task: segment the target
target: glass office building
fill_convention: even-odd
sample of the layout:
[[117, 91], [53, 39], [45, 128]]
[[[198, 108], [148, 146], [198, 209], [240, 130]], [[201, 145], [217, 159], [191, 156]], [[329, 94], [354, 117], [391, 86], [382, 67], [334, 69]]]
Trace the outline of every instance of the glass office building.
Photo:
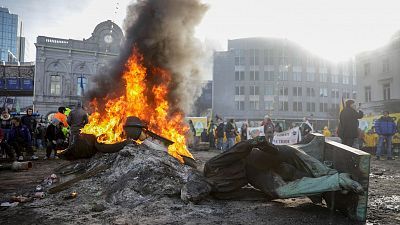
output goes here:
[[0, 7], [0, 61], [8, 62], [13, 61], [14, 61], [18, 54], [17, 53], [17, 38], [18, 20], [18, 16], [14, 14], [10, 14], [9, 9]]

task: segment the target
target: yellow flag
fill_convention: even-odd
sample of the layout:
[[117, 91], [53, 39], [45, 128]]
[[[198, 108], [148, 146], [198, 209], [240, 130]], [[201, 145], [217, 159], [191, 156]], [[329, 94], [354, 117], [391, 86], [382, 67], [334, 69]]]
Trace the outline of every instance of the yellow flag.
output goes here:
[[341, 110], [343, 110], [345, 105], [344, 98], [342, 97], [339, 109], [339, 113], [343, 111]]

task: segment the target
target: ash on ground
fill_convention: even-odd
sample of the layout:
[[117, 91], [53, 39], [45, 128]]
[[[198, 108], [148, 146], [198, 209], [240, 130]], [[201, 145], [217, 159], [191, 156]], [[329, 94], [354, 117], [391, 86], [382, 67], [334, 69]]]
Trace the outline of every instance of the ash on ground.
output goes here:
[[[264, 200], [250, 201], [216, 200], [209, 197], [195, 203], [182, 200], [181, 195], [191, 185], [187, 185], [191, 177], [201, 176], [201, 172], [180, 163], [165, 152], [151, 149], [143, 145], [138, 146], [128, 145], [118, 153], [108, 154], [97, 154], [85, 164], [88, 171], [101, 165], [109, 165], [108, 169], [88, 179], [80, 181], [65, 190], [55, 194], [48, 194], [42, 199], [37, 199], [32, 202], [19, 205], [0, 212], [0, 224], [39, 224], [43, 225], [52, 224], [267, 224], [358, 224], [339, 213], [332, 212], [324, 206], [312, 204], [307, 198], [303, 198], [269, 201]], [[211, 151], [209, 152], [194, 152], [200, 169], [202, 164], [218, 152]], [[68, 198], [72, 192], [77, 192], [76, 198]], [[51, 187], [61, 184], [55, 183]], [[195, 185], [200, 186], [205, 184]]]

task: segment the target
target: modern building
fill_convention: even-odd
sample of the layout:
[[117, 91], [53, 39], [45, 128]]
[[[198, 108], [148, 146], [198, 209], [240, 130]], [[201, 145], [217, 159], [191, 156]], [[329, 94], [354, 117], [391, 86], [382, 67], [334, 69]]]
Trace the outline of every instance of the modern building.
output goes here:
[[391, 112], [400, 112], [400, 34], [400, 30], [397, 33], [393, 35], [390, 41], [382, 47], [374, 50], [361, 53], [356, 56], [356, 64], [358, 83], [358, 101], [362, 103], [362, 108], [366, 113], [375, 115], [382, 113], [382, 111], [387, 110]]
[[305, 117], [311, 119], [319, 130], [330, 122], [331, 129], [336, 126], [339, 110], [339, 106], [342, 97], [347, 98], [356, 98], [356, 82], [354, 71], [354, 65], [352, 61], [335, 64], [312, 54], [295, 43], [285, 39], [263, 38], [242, 38], [228, 41], [228, 51], [215, 52], [213, 70], [213, 114], [225, 118], [234, 118], [238, 120], [261, 121], [267, 114], [275, 120], [283, 121], [287, 125], [300, 121]]
[[18, 35], [17, 40], [17, 51], [16, 55], [19, 62], [24, 62], [25, 60], [25, 41], [26, 41], [25, 37], [19, 37]]
[[34, 76], [35, 66], [33, 63], [23, 63], [19, 65], [14, 64], [10, 64], [0, 65], [0, 109], [6, 109], [11, 112], [20, 111], [25, 111], [28, 107], [32, 107], [33, 97]]
[[0, 7], [0, 61], [7, 62], [17, 61], [16, 60], [17, 52], [17, 40], [18, 20], [18, 16], [15, 14], [11, 14], [7, 8]]
[[39, 111], [40, 114], [47, 114], [57, 111], [58, 106], [71, 106], [82, 100], [82, 96], [85, 92], [94, 87], [92, 80], [97, 71], [107, 64], [107, 61], [115, 57], [119, 54], [120, 47], [123, 37], [123, 33], [120, 27], [109, 20], [97, 25], [94, 30], [90, 38], [82, 40], [77, 40], [38, 36], [36, 46], [36, 67], [35, 72], [34, 103], [35, 111]]

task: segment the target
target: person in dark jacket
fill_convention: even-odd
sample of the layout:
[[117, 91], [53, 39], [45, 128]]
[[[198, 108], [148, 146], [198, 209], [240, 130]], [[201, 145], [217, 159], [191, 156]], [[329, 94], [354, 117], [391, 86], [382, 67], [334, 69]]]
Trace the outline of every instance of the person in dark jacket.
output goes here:
[[247, 127], [248, 127], [247, 123], [243, 123], [241, 129], [241, 141], [246, 141], [247, 139]]
[[354, 143], [355, 138], [358, 138], [358, 128], [359, 124], [358, 119], [362, 118], [364, 114], [361, 110], [356, 110], [355, 107], [355, 101], [350, 99], [346, 101], [344, 109], [340, 112], [339, 119], [339, 123], [338, 134], [341, 139], [342, 139], [342, 143], [348, 146], [352, 147]]
[[25, 148], [26, 152], [29, 157], [29, 155], [31, 156], [31, 160], [37, 160], [38, 158], [35, 154], [34, 156], [32, 145], [31, 134], [29, 130], [26, 126], [21, 123], [21, 119], [15, 116], [12, 120], [13, 127], [10, 131], [9, 136], [9, 144], [13, 147], [16, 152], [19, 161], [23, 161], [22, 149]]
[[230, 119], [226, 125], [225, 130], [227, 141], [227, 149], [229, 149], [235, 145], [235, 139], [237, 135], [237, 130], [236, 125], [234, 121], [234, 119]]
[[389, 112], [385, 110], [382, 117], [376, 121], [375, 122], [375, 128], [376, 132], [379, 136], [379, 138], [376, 156], [377, 160], [379, 160], [381, 156], [384, 143], [385, 142], [386, 142], [387, 158], [388, 160], [392, 160], [392, 139], [393, 135], [397, 132], [397, 129], [396, 124], [393, 118], [389, 117]]
[[33, 133], [35, 130], [37, 123], [33, 115], [33, 110], [32, 108], [28, 108], [26, 111], [26, 115], [22, 116], [21, 119], [22, 124], [26, 126], [28, 129], [31, 135], [32, 138], [33, 134]]
[[211, 150], [212, 149], [216, 147], [215, 144], [215, 133], [216, 125], [212, 119], [210, 122], [210, 124], [208, 128], [209, 140]]
[[3, 150], [8, 157], [9, 159], [9, 161], [14, 161], [15, 159], [14, 153], [13, 152], [7, 143], [5, 139], [5, 134], [3, 130], [3, 129], [0, 128], [0, 144], [1, 150]]
[[12, 125], [11, 121], [11, 117], [7, 110], [4, 110], [1, 115], [0, 118], [0, 128], [3, 129], [4, 134], [4, 138], [3, 141], [7, 141], [8, 139], [8, 135], [11, 129]]
[[207, 133], [207, 129], [203, 129], [203, 130], [201, 134], [201, 142], [208, 142], [209, 140], [209, 138]]
[[70, 140], [69, 145], [72, 146], [75, 142], [76, 139], [79, 134], [81, 129], [88, 123], [88, 117], [87, 113], [82, 107], [81, 103], [79, 102], [78, 101], [76, 108], [70, 112], [67, 119], [67, 123], [69, 124], [70, 128]]
[[218, 125], [216, 129], [217, 145], [217, 149], [220, 150], [224, 150], [224, 138], [225, 126], [223, 120], [219, 119], [218, 120]]
[[46, 157], [43, 159], [49, 159], [51, 155], [51, 152], [54, 151], [54, 158], [56, 159], [58, 158], [56, 150], [64, 141], [65, 139], [64, 133], [62, 131], [62, 126], [61, 122], [58, 119], [54, 118], [53, 119], [51, 123], [48, 127], [47, 127], [45, 136], [47, 143], [46, 153]]

